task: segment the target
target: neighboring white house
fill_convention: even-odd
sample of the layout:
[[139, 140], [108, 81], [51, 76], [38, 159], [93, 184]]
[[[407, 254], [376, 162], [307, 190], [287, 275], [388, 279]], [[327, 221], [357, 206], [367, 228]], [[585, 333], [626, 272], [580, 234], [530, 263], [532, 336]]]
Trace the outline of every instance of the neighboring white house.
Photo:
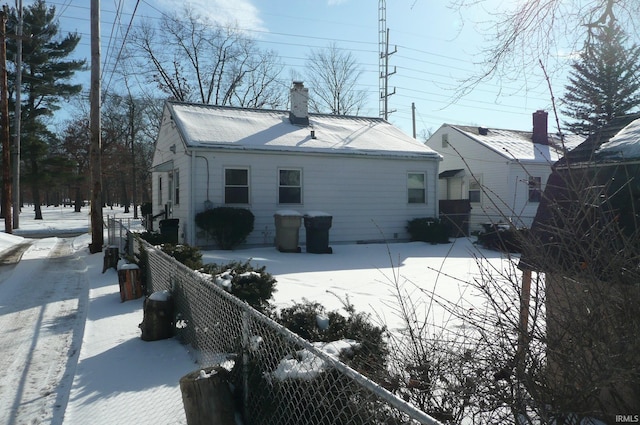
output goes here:
[[[302, 213], [324, 211], [333, 217], [330, 238], [331, 243], [405, 240], [409, 237], [405, 229], [408, 220], [419, 217], [438, 217], [437, 184], [440, 155], [382, 119], [307, 113], [308, 89], [296, 81], [291, 90], [291, 111], [247, 109], [166, 101], [153, 159], [153, 214], [168, 210], [168, 217], [179, 219], [179, 242], [202, 246], [212, 243], [194, 223], [194, 216], [205, 209], [220, 206], [248, 207], [255, 216], [254, 230], [247, 239], [247, 245], [273, 245], [275, 233], [274, 214], [281, 210], [293, 210]], [[300, 230], [300, 244], [305, 245], [304, 224]]]
[[[439, 200], [468, 200], [470, 204], [469, 232], [482, 230], [482, 223], [512, 223], [518, 227], [530, 227], [536, 212], [544, 186], [551, 171], [551, 165], [571, 149], [583, 141], [581, 136], [565, 135], [562, 141], [557, 134], [549, 134], [547, 128], [548, 113], [544, 111], [536, 111], [533, 115], [533, 132], [444, 124], [428, 139], [427, 145], [443, 156], [439, 176]], [[441, 214], [446, 212], [442, 203]]]

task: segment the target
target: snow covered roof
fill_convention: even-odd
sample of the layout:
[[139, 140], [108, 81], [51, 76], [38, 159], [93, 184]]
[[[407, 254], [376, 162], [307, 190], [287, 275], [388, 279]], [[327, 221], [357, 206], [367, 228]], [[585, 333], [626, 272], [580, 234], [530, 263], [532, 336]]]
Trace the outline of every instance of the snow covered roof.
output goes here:
[[606, 125], [599, 129], [587, 138], [584, 142], [574, 149], [558, 162], [557, 166], [564, 166], [567, 162], [573, 165], [585, 165], [589, 166], [601, 164], [636, 161], [640, 160], [640, 113], [636, 113], [617, 117]]
[[187, 147], [306, 152], [326, 152], [370, 155], [424, 157], [438, 159], [440, 155], [422, 143], [407, 135], [383, 119], [319, 114], [309, 114], [309, 126], [291, 124], [288, 111], [248, 109], [168, 101], [166, 105], [184, 140]]
[[603, 143], [595, 152], [596, 156], [626, 160], [640, 159], [640, 118], [633, 121], [624, 128], [608, 141]]
[[584, 141], [584, 137], [576, 135], [564, 135], [564, 143], [557, 134], [548, 133], [549, 145], [534, 144], [532, 141], [532, 132], [521, 131], [517, 130], [497, 129], [482, 127], [465, 126], [445, 124], [501, 155], [508, 159], [513, 159], [523, 161], [532, 161], [555, 162], [567, 152], [574, 148]]

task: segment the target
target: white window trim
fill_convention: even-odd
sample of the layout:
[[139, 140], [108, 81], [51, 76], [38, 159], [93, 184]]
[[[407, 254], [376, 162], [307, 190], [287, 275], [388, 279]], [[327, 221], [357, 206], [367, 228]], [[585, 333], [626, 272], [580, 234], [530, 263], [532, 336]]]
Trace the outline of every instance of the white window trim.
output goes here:
[[[427, 173], [423, 171], [408, 171], [406, 177], [406, 181], [407, 185], [406, 189], [407, 203], [409, 205], [428, 205], [428, 193], [427, 189], [428, 185]], [[409, 190], [412, 188], [409, 188], [409, 176], [413, 174], [421, 174], [424, 178], [424, 185], [423, 189], [424, 195], [424, 202], [410, 202], [409, 195]]]
[[[277, 198], [278, 205], [303, 205], [304, 194], [303, 187], [303, 172], [302, 168], [294, 167], [279, 167], [277, 171], [277, 180], [278, 200]], [[300, 201], [297, 203], [280, 203], [280, 194], [279, 192], [281, 187], [298, 187], [300, 190]], [[280, 171], [298, 171], [300, 174], [300, 186], [280, 186]]]
[[[482, 186], [483, 177], [482, 174], [478, 174], [480, 175], [473, 175], [469, 177], [468, 184], [467, 196], [471, 203], [481, 204], [483, 199], [483, 195]], [[479, 193], [479, 201], [471, 201], [469, 194], [472, 190], [480, 192]], [[477, 183], [478, 185], [478, 189], [473, 189], [472, 188], [472, 186]]]
[[[223, 169], [223, 176], [222, 199], [224, 205], [251, 205], [251, 172], [250, 167], [242, 166], [225, 166]], [[226, 170], [243, 170], [247, 171], [247, 203], [227, 203], [226, 198], [226, 189], [228, 186], [226, 180]], [[246, 187], [244, 186], [229, 186], [232, 187]]]

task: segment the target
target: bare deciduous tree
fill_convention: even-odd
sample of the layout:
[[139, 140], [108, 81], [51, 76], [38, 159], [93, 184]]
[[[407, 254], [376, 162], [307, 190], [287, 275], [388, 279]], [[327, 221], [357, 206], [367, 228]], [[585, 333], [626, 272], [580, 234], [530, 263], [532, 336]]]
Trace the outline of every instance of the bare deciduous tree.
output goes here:
[[328, 113], [338, 115], [358, 115], [366, 101], [366, 91], [356, 89], [358, 82], [363, 72], [352, 53], [341, 49], [334, 43], [323, 49], [312, 51], [307, 58], [307, 67], [306, 78], [313, 91], [309, 104], [312, 111], [320, 113]]
[[[460, 94], [466, 93], [480, 82], [491, 78], [526, 81], [531, 70], [538, 68], [540, 60], [551, 73], [557, 68], [564, 66], [572, 51], [579, 51], [584, 42], [588, 42], [595, 34], [595, 29], [614, 20], [630, 34], [637, 34], [640, 21], [640, 3], [634, 0], [549, 0], [545, 1], [527, 0], [509, 3], [511, 9], [497, 8], [485, 0], [452, 0], [451, 5], [463, 15], [480, 7], [490, 11], [494, 18], [490, 21], [480, 23], [489, 42], [480, 52], [482, 59], [477, 73], [468, 79], [460, 89]], [[466, 16], [468, 20], [473, 20], [473, 16]]]
[[163, 92], [179, 101], [195, 101], [207, 104], [247, 107], [277, 107], [283, 104], [284, 87], [278, 82], [278, 77], [283, 67], [278, 57], [273, 51], [261, 51], [253, 40], [236, 28], [219, 26], [196, 14], [187, 6], [183, 15], [163, 16], [158, 28], [148, 24], [144, 24], [134, 32], [132, 39], [138, 62], [138, 69]]

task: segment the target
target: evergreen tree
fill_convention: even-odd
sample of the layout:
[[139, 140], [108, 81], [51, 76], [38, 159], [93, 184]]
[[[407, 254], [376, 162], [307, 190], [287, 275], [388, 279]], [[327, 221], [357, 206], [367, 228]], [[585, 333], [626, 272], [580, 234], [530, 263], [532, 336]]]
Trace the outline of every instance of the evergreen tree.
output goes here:
[[[22, 155], [25, 165], [25, 179], [31, 188], [36, 211], [36, 219], [41, 219], [40, 202], [40, 187], [45, 184], [46, 178], [47, 161], [51, 159], [50, 144], [55, 138], [47, 127], [45, 118], [53, 115], [60, 107], [60, 102], [80, 93], [82, 86], [78, 84], [72, 84], [68, 81], [79, 71], [85, 68], [86, 60], [71, 60], [67, 59], [77, 46], [81, 37], [72, 32], [64, 37], [59, 36], [60, 30], [55, 15], [55, 6], [48, 7], [43, 0], [36, 0], [32, 5], [23, 8], [23, 34], [31, 34], [30, 38], [23, 40], [22, 87], [21, 104], [22, 116], [21, 123]], [[7, 41], [7, 59], [15, 63], [17, 49], [15, 40], [10, 37]], [[17, 22], [17, 12], [13, 8], [9, 14], [7, 25], [7, 34], [15, 33]], [[7, 74], [12, 87], [15, 80], [16, 70]]]
[[610, 21], [606, 26], [599, 27], [593, 40], [588, 41], [580, 55], [580, 59], [573, 63], [569, 78], [570, 84], [565, 87], [566, 93], [563, 99], [565, 107], [562, 112], [572, 120], [563, 123], [572, 133], [587, 135], [616, 117], [627, 113], [640, 106], [640, 46], [634, 44], [628, 48], [624, 47], [628, 37], [614, 21]]

